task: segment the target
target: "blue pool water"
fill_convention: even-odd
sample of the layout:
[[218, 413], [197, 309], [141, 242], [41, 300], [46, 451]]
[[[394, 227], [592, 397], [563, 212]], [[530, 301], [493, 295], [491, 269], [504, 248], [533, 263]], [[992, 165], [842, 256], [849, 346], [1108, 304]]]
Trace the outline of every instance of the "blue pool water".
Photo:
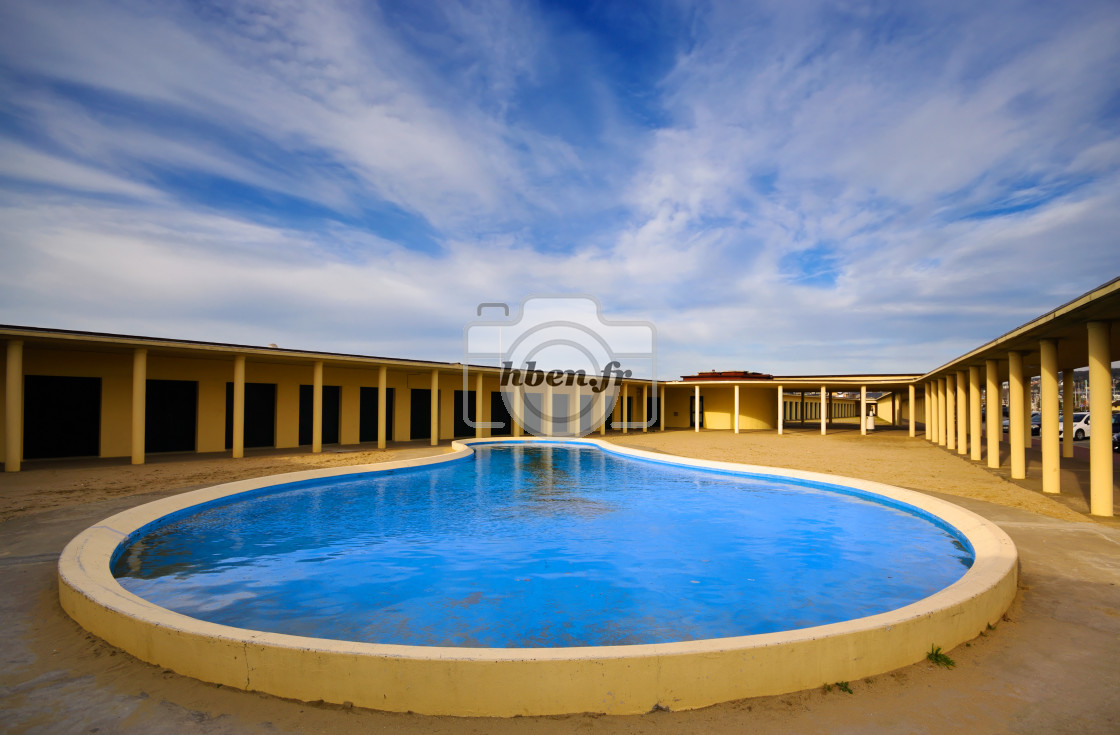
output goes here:
[[164, 607], [203, 620], [244, 628], [330, 639], [431, 646], [554, 647], [653, 643], [745, 635], [814, 626], [889, 611], [926, 597], [959, 579], [972, 563], [971, 549], [958, 533], [918, 511], [827, 486], [628, 459], [587, 446], [476, 446], [476, 457], [432, 467], [292, 483], [181, 514], [136, 534], [118, 554], [113, 571], [125, 589]]

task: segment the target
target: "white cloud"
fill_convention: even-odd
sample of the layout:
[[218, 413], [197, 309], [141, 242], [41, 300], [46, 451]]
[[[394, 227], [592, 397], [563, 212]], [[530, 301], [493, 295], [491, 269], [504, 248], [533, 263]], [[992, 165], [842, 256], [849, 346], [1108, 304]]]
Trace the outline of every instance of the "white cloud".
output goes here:
[[[1032, 3], [1014, 9], [910, 3], [858, 20], [864, 6], [717, 3], [698, 7], [675, 67], [647, 90], [666, 117], [655, 129], [628, 118], [619, 84], [597, 60], [564, 56], [595, 45], [521, 4], [495, 2], [402, 9], [403, 16], [347, 3], [230, 3], [219, 22], [197, 7], [139, 3], [9, 3], [0, 13], [0, 60], [43, 84], [4, 80], [7, 113], [35, 135], [0, 137], [0, 173], [15, 183], [0, 212], [1, 312], [7, 322], [455, 360], [463, 327], [481, 301], [517, 302], [530, 293], [592, 293], [614, 318], [651, 319], [660, 326], [666, 376], [715, 367], [798, 373], [925, 370], [1107, 279], [1118, 271], [1120, 139], [1106, 105], [1120, 97], [1119, 15], [1107, 3], [1073, 12]], [[319, 205], [332, 213], [309, 226], [279, 207], [263, 215], [174, 188], [161, 178], [166, 171], [234, 181], [262, 196], [277, 193]], [[581, 135], [565, 135], [525, 113], [523, 95], [540, 92], [560, 67], [571, 68], [591, 120]], [[434, 248], [364, 221], [389, 203], [426, 227]]]
[[[506, 181], [517, 178], [499, 127], [471, 108], [442, 109], [438, 90], [425, 89], [423, 74], [386, 31], [360, 13], [345, 13], [333, 3], [295, 4], [286, 15], [270, 5], [234, 2], [229, 9], [240, 22], [215, 28], [184, 11], [162, 16], [115, 4], [79, 3], [60, 13], [49, 7], [28, 4], [11, 7], [3, 45], [8, 62], [32, 72], [125, 95], [136, 103], [165, 107], [161, 115], [185, 117], [184, 123], [212, 120], [248, 139], [257, 136], [304, 158], [299, 167], [317, 183], [332, 166], [345, 168], [371, 193], [442, 226], [463, 219], [465, 211], [491, 215], [499, 206]], [[308, 187], [291, 186], [293, 195], [308, 196]], [[168, 127], [172, 147], [183, 132]], [[327, 158], [323, 167], [312, 165], [316, 158]], [[209, 163], [200, 155], [195, 165]], [[229, 173], [219, 165], [213, 173]], [[117, 145], [132, 148], [127, 139]]]
[[63, 188], [94, 194], [124, 196], [143, 198], [160, 198], [160, 193], [156, 190], [113, 175], [32, 149], [17, 143], [12, 143], [4, 146], [4, 154], [0, 161], [0, 176], [9, 177], [23, 181]]

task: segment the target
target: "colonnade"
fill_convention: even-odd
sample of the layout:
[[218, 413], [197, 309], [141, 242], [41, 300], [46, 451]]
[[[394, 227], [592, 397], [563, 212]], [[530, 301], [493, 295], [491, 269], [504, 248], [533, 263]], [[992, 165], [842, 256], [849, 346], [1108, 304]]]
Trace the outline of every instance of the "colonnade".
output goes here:
[[[147, 346], [129, 349], [131, 359], [122, 366], [124, 383], [131, 389], [102, 395], [102, 409], [122, 418], [121, 431], [129, 432], [124, 445], [133, 464], [144, 464], [146, 455], [147, 394], [149, 353]], [[5, 343], [5, 379], [3, 388], [4, 466], [7, 472], [20, 471], [24, 456], [23, 437], [25, 344], [23, 339], [7, 339]], [[490, 395], [484, 388], [484, 375], [498, 375], [497, 371], [469, 370], [465, 381], [462, 369], [450, 367], [432, 368], [425, 381], [430, 387], [430, 445], [437, 446], [441, 439], [441, 426], [440, 389], [446, 391], [454, 385], [451, 380], [463, 380], [463, 387], [472, 377], [477, 419]], [[226, 358], [229, 372], [229, 450], [234, 459], [245, 455], [247, 362], [257, 358], [253, 355], [236, 353]], [[634, 413], [642, 417], [640, 431], [648, 431], [651, 415], [659, 415], [661, 429], [665, 426], [665, 387], [655, 397], [651, 412], [649, 404], [650, 387], [648, 383], [622, 381], [618, 405], [596, 428], [604, 434], [609, 424], [625, 433], [631, 431], [628, 398], [640, 396], [641, 406]], [[324, 360], [308, 359], [287, 363], [297, 382], [309, 381], [311, 385], [311, 453], [321, 453], [323, 446], [324, 422]], [[377, 448], [385, 448], [387, 442], [389, 365], [339, 365], [340, 367], [377, 371]], [[553, 426], [548, 411], [542, 411], [541, 434], [552, 435]], [[513, 391], [514, 416], [523, 416], [522, 391]], [[474, 436], [479, 439], [488, 435], [486, 422], [474, 420]], [[543, 384], [545, 405], [551, 406], [554, 389], [547, 381]], [[523, 436], [526, 429], [512, 418], [512, 435]], [[576, 396], [591, 389], [564, 387]], [[415, 377], [423, 368], [408, 366], [405, 370]]]
[[[922, 384], [927, 398], [925, 439], [979, 462], [985, 453], [988, 468], [999, 468], [1002, 436], [1001, 368], [1005, 361], [1008, 390], [1008, 461], [1012, 479], [1026, 479], [1026, 450], [1031, 441], [1030, 381], [1025, 357], [1036, 354], [1034, 350], [1015, 349], [999, 355], [939, 373]], [[1089, 376], [1090, 468], [1090, 511], [1092, 515], [1113, 516], [1112, 388], [1109, 321], [1086, 322]], [[1042, 338], [1038, 342], [1040, 389], [1040, 430], [1042, 490], [1052, 495], [1060, 492], [1060, 457], [1073, 458], [1073, 373], [1075, 365], [1059, 365], [1059, 340]], [[1059, 441], [1059, 412], [1063, 423]]]
[[[908, 386], [905, 397], [896, 388], [891, 397], [892, 420], [898, 424], [904, 400], [909, 407], [909, 436], [916, 436], [916, 389], [923, 391], [925, 438], [974, 461], [987, 460], [988, 467], [1000, 467], [1001, 419], [1000, 387], [1005, 376], [1009, 386], [1009, 466], [1013, 479], [1026, 478], [1026, 451], [1030, 438], [1028, 354], [1040, 373], [1042, 481], [1046, 493], [1060, 492], [1060, 457], [1073, 457], [1073, 373], [1068, 343], [1064, 354], [1057, 339], [1041, 338], [1036, 343], [998, 353], [988, 350]], [[281, 384], [290, 407], [297, 384], [311, 383], [311, 452], [322, 452], [324, 428], [324, 359], [314, 354], [283, 356], [250, 350], [229, 350], [215, 361], [211, 351], [202, 362], [190, 349], [176, 348], [178, 356], [190, 363], [188, 381], [206, 371], [207, 440], [203, 446], [200, 423], [198, 451], [215, 451], [227, 445], [233, 457], [244, 457], [246, 418], [246, 362], [251, 361], [283, 366], [287, 373]], [[336, 368], [365, 371], [361, 381], [344, 385], [341, 402], [350, 413], [351, 441], [357, 441], [359, 422], [354, 413], [360, 400], [352, 391], [367, 391], [376, 371], [376, 447], [385, 448], [387, 440], [390, 366], [397, 390], [401, 389], [401, 372], [408, 372], [411, 390], [431, 389], [430, 444], [437, 445], [441, 438], [440, 389], [448, 390], [452, 376], [462, 382], [464, 396], [473, 391], [477, 417], [483, 415], [498, 371], [448, 365], [380, 364], [327, 358], [333, 375]], [[112, 391], [103, 394], [103, 438], [111, 434], [114, 444], [101, 456], [129, 456], [135, 465], [145, 462], [146, 386], [152, 376], [150, 349], [158, 350], [155, 377], [166, 376], [165, 348], [133, 345], [113, 350]], [[1091, 513], [1104, 516], [1113, 515], [1112, 401], [1110, 321], [1086, 321], [1090, 398], [1090, 490]], [[5, 339], [4, 434], [5, 470], [19, 471], [23, 457], [25, 346], [23, 335]], [[631, 432], [629, 398], [640, 396], [641, 431], [648, 431], [651, 408], [659, 414], [661, 430], [666, 429], [666, 386], [657, 384], [653, 402], [649, 401], [651, 385], [644, 381], [621, 382], [619, 407], [595, 428], [603, 435], [609, 426]], [[800, 392], [797, 417], [803, 424], [807, 415], [806, 390], [814, 390], [821, 435], [827, 434], [831, 399], [836, 386], [787, 382], [770, 383], [777, 397], [776, 428], [780, 435], [786, 428], [786, 406], [790, 391]], [[701, 428], [701, 384], [692, 385], [694, 431]], [[733, 387], [732, 431], [740, 432], [740, 384]], [[222, 386], [228, 388], [227, 444], [221, 438]], [[869, 382], [860, 386], [859, 415], [867, 416]], [[283, 424], [287, 437], [276, 446], [295, 446], [289, 412]], [[522, 391], [514, 391], [514, 416], [524, 416]], [[72, 360], [55, 358], [64, 375], [74, 375]], [[485, 423], [475, 420], [474, 437], [487, 437]], [[44, 351], [32, 350], [32, 360], [42, 372]], [[545, 381], [543, 398], [550, 407], [554, 387]], [[748, 396], [748, 417], [758, 415], [756, 399]], [[1058, 441], [1058, 410], [1064, 417], [1064, 441]], [[514, 420], [511, 434], [522, 437], [525, 428]], [[541, 433], [552, 435], [553, 425], [544, 417]], [[198, 413], [202, 416], [202, 393], [198, 394]], [[867, 424], [861, 420], [861, 434], [867, 434]], [[492, 378], [488, 392], [484, 383], [485, 376]], [[854, 390], [857, 379], [844, 386]], [[562, 389], [578, 396], [578, 389]]]

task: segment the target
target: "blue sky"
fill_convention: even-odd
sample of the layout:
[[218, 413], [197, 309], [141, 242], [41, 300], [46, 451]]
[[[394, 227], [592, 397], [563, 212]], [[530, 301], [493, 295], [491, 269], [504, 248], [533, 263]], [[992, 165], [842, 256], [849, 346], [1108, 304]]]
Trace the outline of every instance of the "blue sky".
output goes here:
[[595, 295], [611, 318], [651, 320], [658, 328], [661, 378], [707, 369], [746, 369], [780, 373], [926, 371], [1120, 274], [1120, 6], [1113, 2], [440, 2], [204, 2], [11, 0], [0, 12], [0, 322], [455, 361], [478, 302], [518, 301], [536, 293]]

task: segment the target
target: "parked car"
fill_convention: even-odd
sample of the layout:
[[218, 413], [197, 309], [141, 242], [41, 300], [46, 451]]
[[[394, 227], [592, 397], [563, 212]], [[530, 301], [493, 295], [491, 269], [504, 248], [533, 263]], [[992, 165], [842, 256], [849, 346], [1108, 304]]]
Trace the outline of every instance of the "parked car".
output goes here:
[[[1090, 436], [1089, 416], [1089, 412], [1078, 412], [1073, 414], [1073, 439], [1081, 440]], [[1064, 424], [1059, 426], [1059, 437], [1064, 437]]]
[[[1041, 425], [1041, 416], [1039, 412], [1032, 412], [1030, 420], [1031, 424], [1031, 435], [1040, 435]], [[1010, 422], [1009, 418], [1005, 418], [1002, 425], [1004, 433], [1008, 433]]]
[[1113, 434], [1113, 452], [1120, 452], [1120, 432], [1118, 432]]
[[[1004, 428], [1006, 429], [1009, 413], [1009, 407], [1006, 405], [1001, 405], [1001, 412], [1004, 422]], [[981, 410], [981, 422], [986, 424], [986, 405], [982, 405]]]

